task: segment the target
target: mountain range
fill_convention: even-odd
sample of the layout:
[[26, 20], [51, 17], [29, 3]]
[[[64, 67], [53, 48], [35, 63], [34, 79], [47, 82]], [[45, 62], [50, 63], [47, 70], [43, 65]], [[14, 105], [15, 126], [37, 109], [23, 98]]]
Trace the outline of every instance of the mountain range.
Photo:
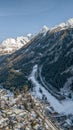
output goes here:
[[33, 36], [32, 35], [28, 35], [32, 38], [26, 37], [18, 37], [15, 41], [15, 39], [10, 38], [2, 42], [0, 46], [0, 70], [0, 83], [4, 86], [9, 89], [11, 89], [14, 87], [15, 90], [17, 87], [20, 89], [24, 88], [22, 87], [27, 84], [30, 88], [33, 88], [34, 85], [32, 83], [30, 79], [29, 81], [29, 76], [30, 76], [34, 66], [37, 65], [36, 79], [37, 79], [40, 84], [41, 84], [49, 91], [54, 95], [58, 95], [59, 98], [60, 96], [64, 98], [69, 97], [69, 98], [73, 97], [73, 17], [66, 22], [64, 22], [50, 29], [48, 27], [44, 26], [43, 27], [40, 31]]
[[30, 38], [31, 36], [32, 38], [32, 34], [29, 35], [28, 33], [26, 37], [23, 36], [15, 38], [17, 39], [11, 38], [9, 38], [3, 41], [0, 45], [0, 55], [3, 55], [10, 54], [21, 48], [23, 46], [28, 42], [29, 42]]

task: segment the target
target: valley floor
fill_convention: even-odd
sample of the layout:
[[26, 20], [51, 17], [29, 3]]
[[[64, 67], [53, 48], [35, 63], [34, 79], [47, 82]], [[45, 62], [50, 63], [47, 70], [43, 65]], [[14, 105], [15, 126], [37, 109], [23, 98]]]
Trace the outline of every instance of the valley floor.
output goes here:
[[[41, 83], [40, 85], [36, 79], [37, 65], [33, 67], [33, 70], [29, 78], [32, 82], [34, 86], [32, 94], [41, 99], [42, 99], [43, 95], [46, 97], [48, 102], [49, 102], [56, 112], [61, 113], [63, 113], [67, 115], [69, 114], [73, 114], [73, 100], [71, 99], [67, 99], [60, 101], [49, 93], [42, 85], [41, 87]], [[42, 92], [40, 92], [41, 89]]]
[[47, 106], [45, 105], [47, 104], [40, 103], [40, 101], [34, 98], [31, 94], [27, 92], [25, 93], [23, 92], [16, 95], [15, 95], [9, 91], [5, 89], [1, 88], [0, 89], [0, 130], [59, 130], [51, 121], [46, 115], [45, 112]]
[[32, 82], [34, 87], [33, 86], [33, 91], [29, 93], [30, 92], [26, 92], [25, 94], [24, 90], [21, 92], [14, 94], [8, 90], [4, 89], [0, 86], [0, 130], [70, 130], [68, 129], [73, 130], [73, 101], [68, 99], [61, 101], [60, 101], [57, 99], [52, 95], [40, 84], [38, 82], [36, 79], [37, 75], [36, 75], [38, 65], [37, 67], [37, 65], [33, 67], [33, 70], [29, 78]]
[[[33, 84], [34, 88], [33, 86], [33, 92], [31, 92], [32, 94], [33, 95], [38, 98], [41, 99], [45, 98], [50, 105], [54, 112], [54, 113], [58, 113], [58, 115], [54, 117], [61, 117], [65, 116], [67, 118], [65, 120], [67, 121], [65, 122], [70, 124], [67, 124], [72, 126], [73, 118], [73, 99], [66, 99], [59, 101], [61, 100], [59, 100], [48, 92], [45, 88], [46, 87], [44, 87], [36, 80], [37, 68], [39, 66], [35, 65], [33, 68], [33, 70], [29, 78], [29, 80], [31, 80]], [[71, 115], [71, 117], [68, 116]], [[69, 119], [70, 118], [72, 119]], [[73, 127], [72, 128], [73, 130]]]

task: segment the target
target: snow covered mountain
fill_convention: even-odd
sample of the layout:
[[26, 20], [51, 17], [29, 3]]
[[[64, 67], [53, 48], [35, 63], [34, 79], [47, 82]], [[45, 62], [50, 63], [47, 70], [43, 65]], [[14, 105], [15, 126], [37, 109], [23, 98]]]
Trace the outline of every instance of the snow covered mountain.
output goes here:
[[19, 49], [26, 44], [28, 43], [26, 42], [29, 42], [30, 35], [29, 38], [27, 34], [27, 37], [22, 37], [24, 36], [19, 37], [15, 38], [17, 39], [9, 38], [3, 41], [0, 45], [0, 55], [10, 54], [14, 52]]
[[36, 35], [43, 34], [44, 37], [48, 31], [52, 32], [53, 31], [57, 32], [56, 31], [64, 30], [69, 28], [73, 28], [73, 18], [72, 18], [67, 21], [55, 26], [56, 27], [53, 27], [49, 29], [48, 27], [44, 25], [40, 31], [40, 32], [35, 34], [34, 36], [31, 34], [29, 32], [29, 35], [28, 33], [26, 37], [20, 36], [22, 37], [17, 37], [16, 39], [12, 38], [9, 38], [3, 41], [0, 45], [0, 55], [10, 54], [14, 52], [19, 49], [32, 39], [32, 38], [36, 36]]
[[[31, 39], [26, 45], [16, 51], [12, 54], [11, 55], [7, 55], [2, 61], [0, 56], [0, 80], [1, 86], [2, 84], [4, 88], [9, 89], [14, 92], [24, 91], [24, 87], [29, 89], [32, 95], [46, 102], [47, 101], [50, 107], [48, 115], [52, 116], [55, 121], [59, 121], [58, 124], [64, 128], [66, 128], [63, 130], [67, 130], [72, 127], [72, 130], [73, 130], [73, 19], [69, 19], [67, 22], [59, 24], [51, 29], [45, 26], [37, 33], [33, 36], [30, 34], [27, 35], [28, 39]], [[23, 42], [25, 41], [23, 37], [15, 39], [11, 39], [11, 44], [14, 48], [16, 41], [17, 39], [18, 43], [17, 41], [19, 48], [21, 45], [21, 43], [24, 44]], [[10, 41], [8, 45], [8, 41], [7, 39], [7, 43], [5, 43], [9, 48], [10, 43]], [[21, 99], [20, 102], [21, 104]]]
[[51, 31], [55, 29], [59, 29], [62, 30], [70, 28], [73, 28], [73, 18], [69, 19], [68, 21], [61, 23], [60, 24], [55, 26], [51, 28]]
[[[59, 92], [60, 90], [61, 95], [69, 97], [70, 95], [72, 98], [71, 92], [72, 94], [73, 88], [73, 19], [69, 19], [68, 21], [63, 24], [61, 24], [56, 27], [52, 29], [49, 29], [49, 28], [45, 26], [33, 37], [32, 38], [28, 44], [27, 44], [10, 56], [5, 59], [0, 65], [0, 82], [5, 82], [3, 83], [7, 85], [5, 86], [11, 86], [17, 87], [17, 84], [19, 88], [25, 84], [27, 84], [29, 83], [28, 78], [34, 66], [37, 64], [38, 68], [37, 69], [37, 77], [39, 81], [40, 82], [44, 85], [43, 86], [47, 88], [50, 92], [56, 96], [57, 94], [58, 98], [60, 96]], [[17, 40], [19, 44], [21, 40], [22, 39], [24, 38], [18, 38]], [[15, 40], [13, 40], [12, 41], [15, 45]], [[31, 36], [31, 34], [30, 34], [27, 36]], [[21, 74], [20, 75], [18, 74], [17, 73], [17, 72]], [[62, 26], [61, 27], [61, 28], [58, 27]], [[22, 44], [24, 43], [22, 42], [21, 42]], [[68, 91], [65, 90], [70, 90]]]
[[29, 33], [29, 35], [28, 33], [26, 37], [23, 36], [19, 37], [15, 38], [17, 39], [11, 38], [9, 38], [5, 40], [1, 43], [0, 44], [0, 56], [13, 53], [14, 52], [19, 49], [23, 46], [27, 44], [31, 39], [40, 34], [46, 35], [47, 31], [49, 30], [47, 26], [44, 25], [41, 30], [37, 33], [33, 35], [34, 34]]
[[[10, 54], [21, 48], [23, 46], [33, 38], [33, 35], [29, 33], [29, 35], [28, 33], [26, 37], [20, 36], [22, 37], [17, 37], [16, 39], [12, 38], [9, 38], [3, 41], [0, 45], [0, 55]], [[55, 27], [50, 28], [50, 29], [45, 25], [44, 25], [38, 34], [37, 32], [34, 36], [38, 35], [39, 34], [43, 34], [44, 37], [48, 31], [52, 32], [53, 31], [58, 31], [66, 29], [71, 28], [73, 27], [73, 18], [72, 18], [67, 21], [55, 26]]]
[[49, 31], [49, 29], [45, 24], [40, 31], [39, 33], [47, 33], [45, 32]]

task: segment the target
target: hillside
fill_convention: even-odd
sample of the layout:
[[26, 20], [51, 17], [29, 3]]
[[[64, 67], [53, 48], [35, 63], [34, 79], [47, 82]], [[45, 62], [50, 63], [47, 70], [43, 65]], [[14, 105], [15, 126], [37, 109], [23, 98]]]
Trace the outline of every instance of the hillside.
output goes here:
[[[57, 27], [50, 30], [47, 30], [41, 31], [33, 38], [23, 47], [11, 55], [1, 64], [0, 73], [0, 82], [2, 83], [9, 88], [13, 86], [16, 88], [18, 86], [21, 90], [25, 83], [26, 84], [30, 84], [31, 87], [31, 85], [28, 79], [28, 78], [32, 71], [34, 65], [38, 64], [37, 77], [37, 78], [42, 85], [47, 87], [48, 90], [52, 90], [54, 87], [54, 92], [57, 92], [62, 91], [63, 94], [64, 92], [64, 91], [67, 87], [70, 91], [68, 92], [72, 92], [73, 90], [73, 27], [69, 24], [68, 26], [61, 28]], [[66, 88], [63, 90], [61, 90], [61, 88]], [[72, 26], [72, 21], [71, 24]]]
[[[19, 49], [13, 52], [9, 53], [1, 54], [0, 59], [0, 99], [1, 97], [0, 103], [1, 115], [0, 119], [1, 121], [0, 125], [1, 129], [5, 128], [6, 129], [30, 129], [28, 130], [32, 129], [39, 130], [37, 129], [49, 130], [51, 129], [56, 130], [61, 128], [65, 130], [73, 129], [73, 19], [71, 19], [66, 22], [49, 29], [45, 26], [41, 29], [39, 33], [37, 33], [23, 46]], [[39, 117], [41, 121], [41, 123], [38, 123]], [[22, 114], [23, 112], [24, 116]]]

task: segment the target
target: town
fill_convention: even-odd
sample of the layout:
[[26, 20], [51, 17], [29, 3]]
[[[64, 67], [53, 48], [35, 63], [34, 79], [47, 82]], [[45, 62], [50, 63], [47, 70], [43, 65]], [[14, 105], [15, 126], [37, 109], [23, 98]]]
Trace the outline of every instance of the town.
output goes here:
[[[1, 88], [0, 89], [0, 130], [63, 130], [72, 130], [73, 128], [73, 116], [67, 116], [61, 115], [57, 113], [56, 113], [47, 101], [40, 101], [32, 96], [27, 90], [27, 92], [25, 91], [21, 92], [21, 93], [17, 90], [15, 94], [14, 94], [8, 90]], [[58, 128], [59, 126], [59, 129]]]

